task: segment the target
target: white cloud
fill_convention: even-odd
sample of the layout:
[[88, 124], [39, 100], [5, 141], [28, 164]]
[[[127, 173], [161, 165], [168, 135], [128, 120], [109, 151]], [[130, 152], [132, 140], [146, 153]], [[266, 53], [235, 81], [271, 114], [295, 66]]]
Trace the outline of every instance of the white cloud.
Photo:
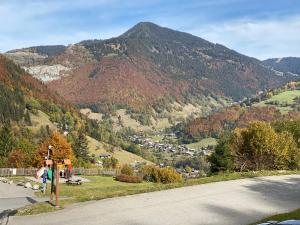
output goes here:
[[210, 25], [200, 28], [195, 27], [188, 31], [196, 35], [213, 42], [222, 44], [244, 54], [255, 57], [260, 59], [264, 59], [272, 57], [300, 56], [300, 15], [296, 16], [275, 19], [259, 20], [255, 20], [245, 19], [232, 21], [219, 24]]

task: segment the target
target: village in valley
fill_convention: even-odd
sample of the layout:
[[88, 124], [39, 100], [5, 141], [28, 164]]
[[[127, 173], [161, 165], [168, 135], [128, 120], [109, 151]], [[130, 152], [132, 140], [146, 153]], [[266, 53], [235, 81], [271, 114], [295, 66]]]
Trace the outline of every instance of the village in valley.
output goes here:
[[146, 148], [158, 150], [162, 152], [171, 153], [184, 156], [188, 156], [209, 155], [213, 152], [214, 146], [200, 147], [196, 149], [187, 147], [186, 145], [180, 145], [172, 144], [164, 141], [162, 140], [166, 140], [166, 137], [175, 137], [175, 133], [162, 134], [164, 133], [160, 133], [156, 135], [160, 137], [161, 137], [161, 141], [155, 140], [154, 141], [151, 137], [147, 137], [143, 135], [143, 134], [130, 136], [129, 138], [133, 143], [138, 144], [142, 147], [146, 147]]

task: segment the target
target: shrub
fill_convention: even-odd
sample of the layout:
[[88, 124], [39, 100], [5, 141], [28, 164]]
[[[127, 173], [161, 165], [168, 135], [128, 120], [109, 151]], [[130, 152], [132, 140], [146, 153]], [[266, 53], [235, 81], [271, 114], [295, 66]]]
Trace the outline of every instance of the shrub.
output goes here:
[[106, 168], [113, 168], [113, 169], [117, 167], [118, 163], [118, 160], [116, 158], [112, 157], [111, 158], [107, 158], [103, 159], [103, 167]]
[[239, 129], [238, 128], [234, 130], [229, 141], [229, 146], [233, 155], [235, 167], [240, 171], [255, 170], [289, 169], [298, 169], [300, 165], [300, 152], [294, 139], [292, 134], [287, 131], [285, 131], [278, 133], [271, 127], [269, 123], [261, 122], [252, 122], [247, 128]]
[[132, 167], [126, 164], [122, 167], [121, 172], [121, 174], [128, 175], [129, 176], [133, 176], [134, 172]]
[[142, 167], [140, 172], [143, 174], [143, 178], [145, 181], [154, 182], [160, 182], [158, 170], [160, 170], [154, 166], [145, 166], [143, 167]]
[[154, 166], [144, 166], [141, 170], [142, 175], [143, 173], [143, 179], [150, 182], [160, 183], [164, 183], [164, 184], [168, 183], [172, 183], [181, 182], [182, 180], [182, 176], [178, 173], [177, 173], [175, 169], [171, 167], [163, 168], [158, 168]]
[[177, 173], [175, 169], [171, 167], [169, 167], [165, 168], [159, 169], [159, 172], [160, 182], [165, 184], [168, 183], [175, 183], [180, 182], [182, 181], [182, 177], [181, 174]]
[[117, 181], [129, 183], [140, 183], [142, 182], [142, 178], [138, 176], [131, 176], [124, 174], [119, 174], [121, 175], [117, 175], [116, 178]]

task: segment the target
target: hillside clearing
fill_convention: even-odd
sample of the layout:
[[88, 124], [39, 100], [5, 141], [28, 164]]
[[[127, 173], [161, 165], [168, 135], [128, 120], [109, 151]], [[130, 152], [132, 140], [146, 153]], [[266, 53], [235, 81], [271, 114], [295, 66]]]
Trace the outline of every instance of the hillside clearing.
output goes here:
[[185, 145], [189, 148], [196, 149], [198, 149], [204, 147], [213, 146], [217, 145], [217, 139], [213, 138], [204, 138], [206, 139], [202, 139], [201, 141]]
[[291, 104], [295, 101], [292, 100], [296, 97], [299, 97], [300, 95], [300, 90], [288, 90], [290, 91], [286, 91], [281, 93], [277, 95], [272, 96], [268, 101], [280, 101], [278, 102], [283, 103], [285, 102], [289, 104]]
[[297, 104], [294, 100], [296, 97], [300, 97], [300, 90], [288, 90], [273, 96], [271, 98], [260, 102], [253, 105], [256, 106], [271, 106], [275, 107], [283, 114], [285, 114], [291, 111], [293, 111], [293, 109], [291, 106], [296, 103]]
[[97, 158], [98, 157], [102, 154], [110, 154], [110, 155], [118, 160], [120, 164], [128, 164], [138, 162], [145, 162], [148, 164], [154, 164], [151, 162], [146, 160], [139, 156], [132, 153], [126, 151], [120, 148], [115, 147], [105, 143], [97, 141], [97, 140], [88, 136], [87, 135], [88, 142], [88, 146], [90, 155], [94, 154]]
[[34, 132], [36, 132], [42, 127], [49, 126], [50, 130], [57, 130], [57, 127], [50, 121], [50, 117], [45, 113], [39, 110], [38, 109], [37, 114], [34, 114], [30, 113], [30, 118], [32, 125], [27, 127]]

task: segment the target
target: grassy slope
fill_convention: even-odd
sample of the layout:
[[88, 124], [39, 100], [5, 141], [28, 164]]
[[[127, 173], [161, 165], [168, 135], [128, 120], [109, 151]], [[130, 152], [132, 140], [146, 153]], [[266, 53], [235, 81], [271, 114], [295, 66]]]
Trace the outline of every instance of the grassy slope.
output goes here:
[[210, 145], [214, 146], [217, 145], [217, 139], [213, 138], [204, 138], [206, 139], [202, 139], [201, 141], [189, 144], [186, 146], [193, 149], [197, 149], [203, 147], [208, 147], [206, 146]]
[[[113, 146], [106, 144], [102, 142], [97, 141], [97, 140], [87, 136], [89, 144], [88, 145], [90, 153], [95, 155], [98, 156], [102, 154], [110, 154], [114, 157], [118, 159], [118, 161], [122, 164], [126, 164], [136, 162], [134, 161], [146, 162], [150, 164], [152, 164], [152, 162], [146, 160], [141, 157], [121, 149], [117, 148], [113, 148]], [[110, 149], [115, 149], [112, 151], [110, 151]]]
[[[289, 90], [273, 96], [269, 99], [256, 104], [253, 106], [264, 106], [268, 105], [265, 103], [272, 101], [278, 101], [280, 105], [281, 104], [285, 104], [283, 103], [291, 104], [293, 103], [293, 99], [300, 96], [300, 90]], [[286, 113], [292, 110], [292, 108], [288, 106], [286, 107], [274, 106], [277, 108], [283, 113]]]
[[[89, 143], [88, 147], [91, 154], [95, 154], [97, 156], [104, 153], [108, 153], [113, 155], [114, 157], [118, 159], [121, 164], [125, 164], [132, 163], [136, 161], [144, 161], [150, 164], [153, 163], [146, 160], [141, 157], [121, 149], [116, 150], [112, 153], [108, 152], [108, 150], [113, 148], [113, 147], [109, 145], [102, 142], [100, 142], [90, 137], [88, 137], [87, 136]], [[49, 120], [49, 116], [43, 112], [39, 110], [37, 115], [31, 114], [30, 117], [31, 115], [32, 126], [28, 126], [28, 128], [34, 132], [37, 132], [40, 128], [42, 126], [50, 125], [49, 126], [51, 130], [57, 130], [57, 127]]]
[[32, 124], [32, 126], [28, 126], [28, 128], [34, 132], [36, 132], [41, 128], [39, 127], [44, 126], [48, 125], [49, 126], [51, 130], [57, 130], [57, 128], [50, 120], [48, 115], [43, 112], [39, 110], [38, 109], [38, 113], [36, 115], [32, 114], [31, 113], [30, 117]]
[[287, 102], [288, 104], [292, 104], [295, 97], [299, 97], [300, 95], [300, 90], [289, 90], [291, 91], [286, 91], [274, 96], [269, 100], [271, 100], [275, 101], [276, 100], [280, 102], [280, 103]]
[[[206, 100], [211, 104], [205, 106], [197, 104], [193, 105], [189, 103], [187, 104], [181, 104], [174, 102], [171, 106], [171, 112], [165, 111], [155, 117], [157, 118], [151, 117], [152, 124], [148, 126], [147, 125], [143, 125], [138, 121], [132, 118], [127, 114], [125, 109], [120, 109], [116, 111], [116, 115], [110, 117], [114, 122], [114, 130], [120, 130], [121, 128], [118, 118], [120, 115], [122, 123], [124, 127], [129, 127], [137, 131], [142, 131], [146, 132], [155, 130], [159, 130], [163, 129], [168, 128], [179, 122], [183, 121], [191, 115], [198, 116], [204, 115], [211, 111], [212, 106], [217, 107], [222, 107], [222, 104], [226, 105], [228, 103], [224, 100], [219, 100], [223, 102], [221, 104], [211, 97]], [[90, 118], [100, 118], [102, 114], [96, 113], [91, 113], [89, 109], [82, 109], [81, 112], [86, 115]], [[173, 122], [171, 123], [168, 118], [170, 117]]]
[[[181, 183], [169, 184], [154, 183], [146, 182], [134, 184], [118, 182], [111, 177], [95, 176], [87, 177], [91, 182], [78, 186], [68, 186], [63, 183], [60, 187], [60, 196], [64, 196], [69, 198], [60, 201], [60, 206], [65, 207], [65, 206], [79, 202], [94, 200], [98, 200], [108, 198], [135, 194], [156, 191], [186, 186], [203, 184], [208, 183], [231, 180], [263, 176], [294, 174], [298, 174], [300, 171], [288, 171], [284, 172], [274, 171], [263, 171], [259, 172], [235, 173], [220, 174], [208, 177], [193, 179], [185, 181]], [[45, 203], [38, 203], [19, 209], [17, 215], [28, 215], [54, 211], [57, 209], [48, 203], [44, 202]], [[48, 188], [46, 195], [49, 196], [49, 190]], [[45, 196], [45, 195], [38, 193], [39, 196]]]

